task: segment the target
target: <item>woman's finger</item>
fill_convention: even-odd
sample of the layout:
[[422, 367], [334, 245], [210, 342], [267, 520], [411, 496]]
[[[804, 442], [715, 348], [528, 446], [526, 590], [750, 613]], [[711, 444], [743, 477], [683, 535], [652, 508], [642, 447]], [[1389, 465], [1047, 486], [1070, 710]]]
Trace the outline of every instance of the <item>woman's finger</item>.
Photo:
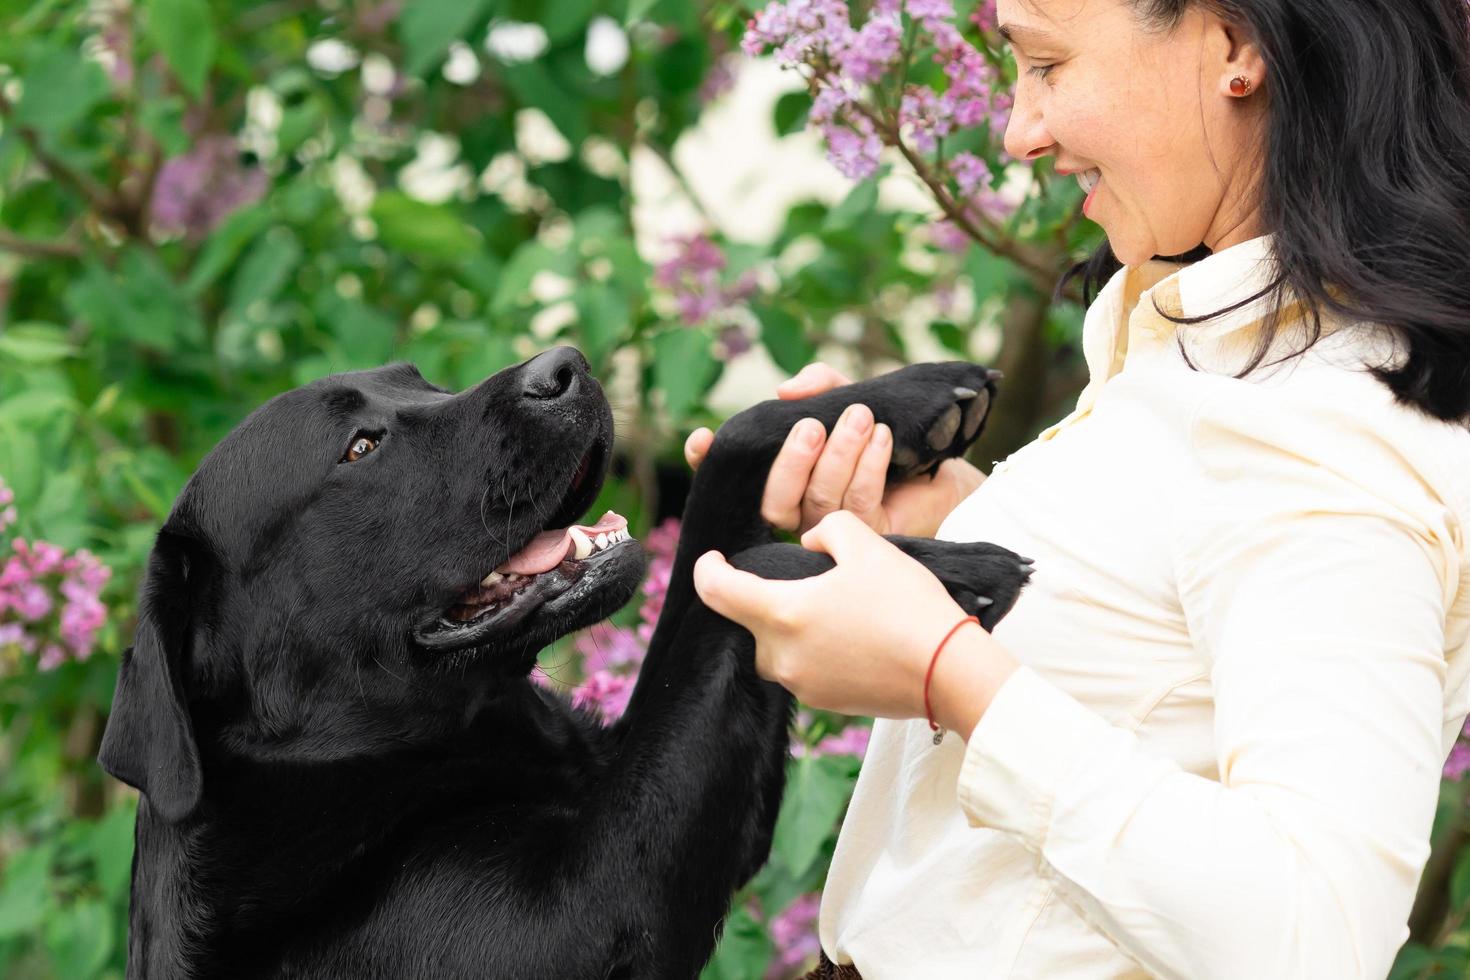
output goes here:
[[827, 391], [833, 388], [851, 383], [849, 379], [829, 365], [821, 362], [815, 362], [805, 366], [796, 375], [777, 386], [776, 391], [779, 398], [787, 400], [804, 398]]
[[892, 436], [889, 427], [881, 423], [875, 426], [871, 437], [859, 458], [842, 501], [842, 509], [849, 511], [880, 533], [888, 533], [887, 518], [883, 507], [887, 471], [892, 449]]
[[826, 439], [825, 429], [817, 419], [807, 418], [796, 423], [790, 431], [770, 470], [762, 498], [761, 513], [765, 520], [777, 527], [794, 531], [800, 528], [802, 500], [815, 465], [821, 455]]
[[693, 431], [686, 440], [684, 447], [685, 458], [692, 471], [696, 470], [707, 454], [714, 439], [714, 433], [708, 427], [700, 427]]
[[898, 553], [898, 549], [857, 516], [845, 510], [839, 510], [830, 514], [801, 536], [800, 541], [804, 548], [829, 554], [837, 563], [859, 562], [868, 563], [882, 558], [885, 550]]
[[770, 613], [783, 607], [782, 598], [779, 594], [781, 584], [732, 567], [719, 551], [710, 551], [699, 557], [693, 569], [693, 583], [701, 599], [714, 611], [749, 628], [771, 618]]
[[826, 515], [841, 508], [859, 459], [873, 434], [874, 420], [870, 409], [866, 405], [852, 404], [843, 412], [814, 466], [803, 498], [801, 510], [801, 526], [805, 528], [814, 525]]

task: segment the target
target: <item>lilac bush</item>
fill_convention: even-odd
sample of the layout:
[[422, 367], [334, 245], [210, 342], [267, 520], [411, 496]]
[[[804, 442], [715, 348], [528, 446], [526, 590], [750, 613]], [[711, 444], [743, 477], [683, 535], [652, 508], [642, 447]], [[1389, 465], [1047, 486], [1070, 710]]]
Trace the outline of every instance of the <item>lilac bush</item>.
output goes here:
[[[0, 651], [36, 656], [39, 670], [51, 671], [69, 659], [85, 662], [95, 650], [96, 635], [108, 613], [99, 596], [112, 571], [86, 549], [72, 552], [42, 540], [30, 542], [17, 536], [9, 543], [9, 554], [0, 565]], [[12, 490], [0, 478], [0, 532], [18, 521]]]
[[[883, 147], [893, 147], [906, 157], [933, 193], [953, 229], [985, 244], [995, 240], [997, 224], [1014, 210], [995, 190], [999, 177], [985, 159], [966, 149], [946, 155], [943, 141], [959, 132], [987, 128], [992, 144], [1004, 130], [1012, 104], [994, 47], [984, 39], [995, 27], [995, 3], [989, 0], [963, 22], [977, 43], [965, 38], [951, 0], [874, 0], [858, 26], [846, 0], [776, 0], [750, 19], [741, 46], [751, 57], [771, 51], [780, 65], [800, 72], [807, 81], [814, 101], [807, 121], [822, 133], [830, 162], [849, 180], [867, 180], [877, 173]], [[916, 51], [929, 50], [944, 79], [937, 87], [907, 78]], [[1008, 162], [1003, 150], [993, 148], [997, 162]]]

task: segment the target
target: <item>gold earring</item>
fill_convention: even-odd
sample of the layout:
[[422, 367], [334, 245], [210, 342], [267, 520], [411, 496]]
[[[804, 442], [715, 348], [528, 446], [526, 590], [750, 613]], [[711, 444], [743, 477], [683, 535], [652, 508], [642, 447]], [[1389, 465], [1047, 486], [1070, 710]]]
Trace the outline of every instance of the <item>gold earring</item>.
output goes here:
[[1244, 76], [1235, 76], [1230, 83], [1230, 89], [1231, 93], [1237, 96], [1244, 96], [1250, 93], [1252, 86], [1250, 79]]

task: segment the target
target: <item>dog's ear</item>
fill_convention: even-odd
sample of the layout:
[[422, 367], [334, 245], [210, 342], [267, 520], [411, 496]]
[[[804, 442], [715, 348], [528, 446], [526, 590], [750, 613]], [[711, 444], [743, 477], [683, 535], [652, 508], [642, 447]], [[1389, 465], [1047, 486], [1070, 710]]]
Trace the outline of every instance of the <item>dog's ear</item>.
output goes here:
[[112, 706], [98, 756], [99, 763], [109, 774], [143, 792], [152, 808], [170, 823], [185, 819], [198, 805], [202, 791], [202, 769], [183, 684], [190, 628], [190, 566], [197, 554], [183, 539], [165, 529], [158, 534], [140, 594], [138, 621], [134, 645], [124, 652]]

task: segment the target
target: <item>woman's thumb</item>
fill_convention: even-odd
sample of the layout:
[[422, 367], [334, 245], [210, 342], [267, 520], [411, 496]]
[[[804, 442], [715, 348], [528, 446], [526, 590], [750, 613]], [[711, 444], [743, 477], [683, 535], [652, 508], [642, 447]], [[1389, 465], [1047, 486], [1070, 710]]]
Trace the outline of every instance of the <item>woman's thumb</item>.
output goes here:
[[694, 586], [701, 598], [711, 609], [732, 620], [748, 627], [752, 621], [759, 618], [758, 613], [766, 598], [765, 594], [772, 584], [757, 576], [734, 568], [719, 551], [708, 551], [697, 560], [693, 569]]

